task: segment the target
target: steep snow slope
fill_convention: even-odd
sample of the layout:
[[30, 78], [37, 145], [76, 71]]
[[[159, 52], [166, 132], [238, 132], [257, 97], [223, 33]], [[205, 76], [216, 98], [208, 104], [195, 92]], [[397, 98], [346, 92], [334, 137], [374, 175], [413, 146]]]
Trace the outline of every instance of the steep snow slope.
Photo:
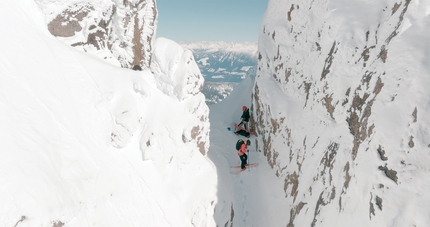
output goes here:
[[429, 187], [430, 139], [429, 135], [430, 115], [430, 75], [430, 32], [430, 3], [426, 1], [401, 1], [385, 0], [381, 1], [299, 0], [270, 0], [262, 25], [259, 43], [259, 60], [253, 98], [254, 119], [258, 136], [258, 148], [263, 151], [275, 174], [284, 184], [284, 192], [288, 199], [287, 212], [288, 222], [283, 224], [289, 226], [425, 226], [430, 222], [429, 210], [430, 196]]
[[157, 78], [148, 70], [137, 72], [119, 68], [100, 59], [69, 47], [52, 36], [46, 28], [44, 17], [32, 0], [18, 1], [1, 1], [0, 14], [7, 19], [0, 22], [0, 27], [4, 34], [0, 39], [0, 151], [0, 226], [211, 226], [215, 226], [213, 215], [216, 198], [216, 170], [206, 155], [209, 136], [208, 109], [201, 93], [190, 91], [189, 86], [202, 86], [203, 80], [193, 60], [184, 65], [179, 59], [189, 59], [176, 52], [184, 53], [180, 46], [169, 43], [174, 52], [165, 51], [157, 57], [158, 65], [170, 65], [177, 69], [182, 69], [191, 84], [184, 83], [182, 88], [173, 84], [181, 98], [159, 89]]

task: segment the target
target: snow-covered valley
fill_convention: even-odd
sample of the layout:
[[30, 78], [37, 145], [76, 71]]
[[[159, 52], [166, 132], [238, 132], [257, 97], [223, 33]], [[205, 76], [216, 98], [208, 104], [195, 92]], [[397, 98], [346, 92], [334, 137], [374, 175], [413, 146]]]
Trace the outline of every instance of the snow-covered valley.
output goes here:
[[204, 86], [202, 92], [206, 97], [206, 102], [210, 105], [220, 102], [230, 94], [234, 87], [247, 77], [255, 75], [255, 67], [257, 64], [257, 45], [253, 43], [238, 43], [216, 42], [198, 42], [196, 43], [182, 43], [181, 46], [185, 49], [191, 50], [202, 74], [205, 79]]
[[182, 48], [191, 50], [201, 71], [204, 76], [206, 81], [217, 82], [230, 82], [239, 83], [253, 70], [257, 63], [257, 45], [253, 43], [237, 43], [215, 42], [199, 42], [197, 43], [187, 43], [181, 44]]

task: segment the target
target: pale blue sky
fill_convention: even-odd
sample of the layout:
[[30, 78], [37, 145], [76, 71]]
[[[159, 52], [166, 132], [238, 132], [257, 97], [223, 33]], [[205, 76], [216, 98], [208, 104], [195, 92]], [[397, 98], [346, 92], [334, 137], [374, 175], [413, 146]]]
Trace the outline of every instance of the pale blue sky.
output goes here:
[[171, 39], [177, 42], [184, 41], [190, 42], [205, 41], [245, 42], [257, 42], [259, 30], [263, 15], [267, 7], [268, 0], [157, 0], [158, 18], [157, 37], [163, 37]]

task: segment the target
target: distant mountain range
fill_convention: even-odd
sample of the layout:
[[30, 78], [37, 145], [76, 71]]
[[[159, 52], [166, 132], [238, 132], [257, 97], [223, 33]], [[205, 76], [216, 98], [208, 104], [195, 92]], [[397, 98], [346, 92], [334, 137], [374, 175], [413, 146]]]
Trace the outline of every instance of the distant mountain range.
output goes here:
[[219, 102], [226, 98], [232, 91], [234, 88], [236, 84], [235, 83], [225, 82], [217, 82], [205, 81], [202, 93], [205, 95], [207, 104], [214, 104]]
[[219, 102], [230, 94], [236, 84], [242, 81], [250, 73], [252, 73], [254, 68], [257, 63], [257, 45], [254, 43], [238, 43], [216, 42], [200, 42], [196, 43], [182, 43], [181, 46], [186, 49], [190, 49], [193, 53], [195, 59], [205, 80], [203, 91], [206, 97], [206, 102], [210, 104]]

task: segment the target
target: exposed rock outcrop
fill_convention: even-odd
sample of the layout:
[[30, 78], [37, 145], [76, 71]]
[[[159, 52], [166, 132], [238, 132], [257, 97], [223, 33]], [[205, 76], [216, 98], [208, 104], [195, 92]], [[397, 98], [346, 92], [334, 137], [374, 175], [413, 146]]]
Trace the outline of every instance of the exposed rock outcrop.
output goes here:
[[[356, 4], [357, 13], [350, 11], [339, 2], [327, 0], [323, 1], [301, 1], [297, 2], [271, 1], [261, 26], [257, 75], [253, 95], [254, 124], [259, 135], [256, 145], [263, 151], [275, 175], [283, 180], [285, 196], [291, 200], [289, 222], [286, 226], [328, 226], [331, 222], [323, 217], [333, 212], [339, 213], [335, 223], [348, 223], [348, 214], [343, 211], [362, 206], [362, 212], [354, 213], [362, 225], [371, 225], [373, 219], [386, 220], [394, 217], [382, 213], [382, 198], [384, 198], [384, 207], [396, 206], [391, 200], [397, 192], [410, 189], [402, 186], [402, 181], [420, 182], [405, 178], [405, 168], [413, 168], [397, 160], [404, 156], [416, 159], [419, 148], [424, 151], [429, 143], [427, 119], [417, 118], [417, 110], [429, 105], [420, 100], [429, 92], [420, 85], [429, 81], [418, 74], [409, 72], [413, 67], [415, 72], [422, 70], [426, 74], [427, 67], [423, 65], [426, 55], [416, 56], [419, 60], [407, 60], [400, 55], [409, 43], [401, 34], [409, 31], [410, 19], [425, 21], [426, 16], [415, 11], [411, 13], [410, 0], [401, 2], [383, 1], [376, 5], [369, 5], [369, 0]], [[358, 203], [353, 205], [349, 203], [357, 191], [364, 192]], [[424, 27], [411, 31], [410, 35], [423, 35]], [[364, 21], [360, 10], [368, 12]], [[389, 184], [391, 192], [386, 191], [388, 186], [376, 187]], [[410, 49], [421, 51], [418, 46]], [[368, 184], [375, 185], [371, 189]]]
[[[35, 0], [47, 16], [48, 24], [48, 29], [52, 34], [70, 45], [114, 62], [125, 68], [149, 68], [151, 61], [151, 55], [157, 20], [157, 12], [155, 0], [125, 0], [103, 1], [97, 2], [84, 0], [78, 3], [74, 2], [60, 1], [54, 3], [41, 0]], [[64, 8], [61, 13], [57, 13], [58, 9]]]

